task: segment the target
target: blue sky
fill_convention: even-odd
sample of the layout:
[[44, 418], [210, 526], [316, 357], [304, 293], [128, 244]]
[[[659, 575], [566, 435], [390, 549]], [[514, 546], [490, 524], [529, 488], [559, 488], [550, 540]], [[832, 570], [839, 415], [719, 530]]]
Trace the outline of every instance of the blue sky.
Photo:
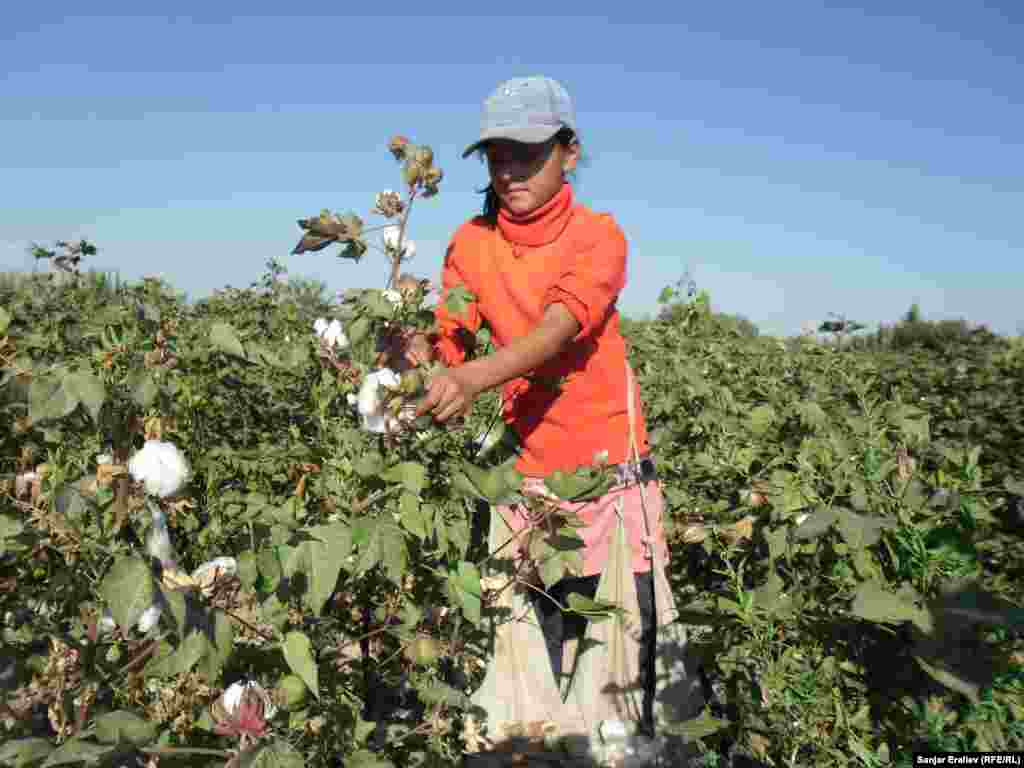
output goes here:
[[630, 241], [629, 274], [620, 309], [637, 318], [657, 311], [656, 297], [688, 269], [718, 310], [743, 314], [767, 333], [792, 333], [834, 311], [871, 324], [892, 321], [918, 301], [926, 318], [963, 317], [1002, 333], [1024, 333], [1024, 61], [1024, 12], [1017, 2], [925, 3], [718, 2], [713, 4], [619, 3], [610, 15], [553, 17], [551, 3], [518, 3], [516, 16], [480, 18], [480, 4], [389, 4], [392, 17], [344, 15], [344, 3], [272, 4], [181, 1], [170, 6], [176, 15], [139, 15], [140, 3], [16, 3], [5, 14], [0, 47], [0, 269], [25, 269], [28, 242], [86, 237], [102, 250], [93, 263], [131, 278], [158, 273], [195, 299], [225, 285], [246, 286], [260, 275], [268, 258], [281, 257], [293, 273], [323, 279], [333, 289], [384, 284], [387, 266], [372, 250], [361, 264], [339, 260], [333, 252], [289, 256], [301, 232], [294, 221], [325, 208], [369, 216], [375, 191], [400, 186], [399, 170], [384, 144], [396, 132], [431, 146], [445, 175], [438, 198], [417, 203], [410, 224], [418, 249], [410, 270], [436, 279], [450, 233], [479, 208], [486, 169], [459, 154], [478, 132], [480, 102], [502, 79], [545, 73], [564, 82], [576, 102], [580, 132], [592, 164], [580, 172], [576, 195], [591, 207], [613, 213]]

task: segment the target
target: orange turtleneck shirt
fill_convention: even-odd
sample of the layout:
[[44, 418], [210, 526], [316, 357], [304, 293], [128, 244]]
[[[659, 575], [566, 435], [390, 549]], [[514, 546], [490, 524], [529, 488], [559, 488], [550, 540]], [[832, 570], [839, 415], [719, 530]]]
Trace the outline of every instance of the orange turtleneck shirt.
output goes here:
[[[558, 469], [566, 471], [593, 464], [595, 454], [607, 450], [609, 463], [628, 460], [628, 417], [626, 395], [626, 343], [620, 332], [616, 300], [626, 281], [627, 239], [610, 214], [599, 214], [574, 201], [571, 187], [566, 183], [550, 202], [525, 217], [512, 217], [502, 209], [492, 230], [480, 216], [467, 221], [453, 234], [442, 270], [442, 293], [435, 311], [438, 333], [434, 347], [443, 363], [453, 368], [465, 361], [466, 350], [459, 340], [460, 328], [475, 334], [486, 320], [496, 346], [502, 347], [534, 330], [549, 305], [561, 302], [580, 323], [580, 331], [556, 357], [533, 372], [532, 376], [514, 379], [503, 386], [504, 420], [518, 433], [523, 450], [515, 468], [526, 476], [543, 477]], [[443, 307], [449, 291], [460, 284], [477, 297], [460, 316], [455, 316]], [[637, 445], [642, 455], [650, 449], [638, 390], [634, 385]], [[551, 388], [561, 378], [561, 392]]]

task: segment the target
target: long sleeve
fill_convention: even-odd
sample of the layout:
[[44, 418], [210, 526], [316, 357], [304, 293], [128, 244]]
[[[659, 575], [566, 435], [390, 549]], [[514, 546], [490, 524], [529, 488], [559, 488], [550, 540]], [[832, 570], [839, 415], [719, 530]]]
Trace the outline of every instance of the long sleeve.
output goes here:
[[591, 335], [599, 328], [608, 316], [625, 284], [626, 273], [627, 242], [623, 232], [610, 216], [601, 216], [601, 227], [595, 232], [588, 233], [589, 237], [573, 249], [558, 279], [545, 295], [543, 302], [545, 308], [554, 303], [563, 303], [580, 323], [580, 330], [573, 341], [578, 341]]
[[465, 278], [465, 270], [458, 264], [461, 253], [457, 247], [459, 237], [455, 237], [448, 248], [442, 270], [442, 290], [435, 310], [436, 330], [432, 340], [434, 348], [442, 362], [447, 366], [452, 367], [459, 365], [465, 361], [468, 351], [472, 349], [475, 340], [475, 336], [481, 325], [481, 317], [477, 300], [469, 302], [462, 313], [457, 315], [444, 306], [452, 290], [460, 286], [468, 291], [472, 291]]

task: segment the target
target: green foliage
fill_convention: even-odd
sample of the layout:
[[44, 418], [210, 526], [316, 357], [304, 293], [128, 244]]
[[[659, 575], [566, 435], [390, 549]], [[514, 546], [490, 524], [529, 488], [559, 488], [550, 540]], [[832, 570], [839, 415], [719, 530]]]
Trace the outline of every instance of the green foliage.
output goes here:
[[[498, 440], [484, 452], [475, 441], [496, 419], [497, 396], [487, 395], [461, 427], [407, 422], [388, 435], [366, 432], [349, 398], [381, 363], [401, 365], [389, 351], [396, 328], [425, 330], [433, 321], [422, 291], [395, 303], [380, 289], [354, 289], [335, 299], [317, 285], [283, 281], [284, 268], [270, 261], [268, 274], [246, 289], [227, 288], [195, 304], [154, 278], [102, 289], [80, 278], [0, 285], [0, 418], [14, 428], [0, 432], [0, 600], [2, 657], [22, 659], [9, 686], [0, 765], [103, 764], [130, 748], [168, 759], [223, 766], [239, 750], [237, 765], [445, 765], [458, 763], [463, 745], [459, 724], [486, 665], [488, 619], [495, 611], [489, 560], [478, 543], [483, 505], [522, 500], [514, 441]], [[1009, 342], [898, 349], [779, 342], [711, 311], [707, 293], [668, 290], [659, 320], [623, 322], [665, 493], [672, 550], [671, 578], [699, 655], [721, 699], [697, 718], [672, 728], [697, 743], [706, 761], [742, 752], [771, 765], [888, 765], [915, 749], [1023, 749], [1024, 743], [1020, 514], [1024, 485], [1024, 346]], [[172, 442], [187, 457], [193, 472], [177, 497], [153, 501], [123, 471], [147, 438]], [[545, 586], [579, 563], [577, 520], [551, 517], [550, 531], [528, 542]], [[406, 222], [413, 198], [437, 194], [438, 173], [423, 148], [393, 141], [409, 197], [390, 216]], [[606, 489], [607, 472], [586, 468], [544, 479], [561, 499], [585, 501]], [[304, 234], [361, 250], [374, 227], [329, 213]], [[217, 707], [225, 688], [249, 680], [283, 699], [246, 705], [247, 721], [230, 720]], [[152, 504], [165, 514], [176, 560], [161, 564], [144, 550], [153, 525]], [[418, 702], [415, 722], [387, 720], [383, 695], [404, 686]], [[415, 401], [434, 368], [427, 366], [384, 398], [395, 413]], [[351, 345], [329, 350], [311, 331], [317, 318], [339, 319]], [[573, 595], [565, 609], [599, 621], [618, 607]], [[196, 567], [217, 557], [232, 557], [236, 571], [205, 582]], [[459, 287], [443, 299], [463, 312], [473, 296]], [[137, 624], [153, 605], [162, 610], [147, 632]]]

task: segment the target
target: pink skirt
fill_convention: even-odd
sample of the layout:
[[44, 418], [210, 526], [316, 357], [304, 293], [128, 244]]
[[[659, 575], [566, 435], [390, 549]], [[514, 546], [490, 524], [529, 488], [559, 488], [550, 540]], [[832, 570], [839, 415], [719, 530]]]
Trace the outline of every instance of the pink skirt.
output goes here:
[[[632, 556], [633, 571], [640, 574], [650, 571], [652, 563], [645, 542], [649, 539], [644, 519], [644, 497], [646, 501], [647, 522], [650, 528], [650, 542], [659, 549], [661, 563], [669, 563], [669, 552], [663, 525], [664, 501], [660, 483], [654, 479], [645, 484], [642, 498], [640, 483], [616, 488], [596, 500], [585, 502], [571, 502], [555, 499], [560, 510], [573, 513], [583, 522], [584, 527], [575, 529], [583, 540], [583, 572], [578, 576], [589, 576], [601, 574], [606, 564], [618, 521], [620, 498], [625, 532]], [[501, 514], [513, 532], [517, 533], [531, 524], [525, 505], [500, 505], [493, 508], [493, 512]], [[528, 477], [524, 480], [522, 490], [524, 495], [546, 496], [547, 492], [541, 479]], [[526, 541], [525, 536], [519, 538], [511, 547]], [[520, 556], [526, 554], [520, 549]]]

